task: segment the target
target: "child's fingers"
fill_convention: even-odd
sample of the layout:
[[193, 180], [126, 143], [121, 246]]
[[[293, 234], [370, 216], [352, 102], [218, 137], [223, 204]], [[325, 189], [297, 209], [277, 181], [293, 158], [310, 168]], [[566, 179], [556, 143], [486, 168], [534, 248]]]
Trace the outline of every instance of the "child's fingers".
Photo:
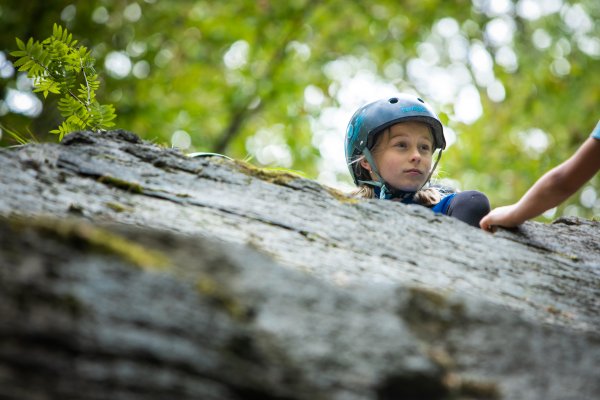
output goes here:
[[485, 217], [480, 221], [480, 228], [484, 230], [492, 233], [496, 232], [497, 228], [497, 225], [490, 224], [488, 221], [489, 221], [489, 218]]

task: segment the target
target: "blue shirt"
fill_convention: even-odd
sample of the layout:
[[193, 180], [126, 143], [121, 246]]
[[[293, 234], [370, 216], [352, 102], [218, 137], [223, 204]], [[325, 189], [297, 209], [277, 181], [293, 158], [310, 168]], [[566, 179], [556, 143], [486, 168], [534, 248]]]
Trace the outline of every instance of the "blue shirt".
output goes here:
[[[431, 207], [427, 207], [436, 213], [440, 213], [446, 215], [448, 211], [449, 206], [456, 193], [451, 193], [442, 197], [442, 199], [438, 203]], [[404, 204], [419, 204], [414, 201], [412, 196], [409, 196], [401, 201]], [[376, 187], [375, 190], [376, 197], [379, 197], [380, 189]]]
[[439, 203], [438, 203], [431, 208], [434, 212], [443, 214], [447, 215], [448, 209], [450, 204], [456, 193], [452, 193], [445, 196], [441, 199]]
[[594, 129], [591, 134], [591, 138], [592, 137], [596, 139], [600, 140], [600, 120]]

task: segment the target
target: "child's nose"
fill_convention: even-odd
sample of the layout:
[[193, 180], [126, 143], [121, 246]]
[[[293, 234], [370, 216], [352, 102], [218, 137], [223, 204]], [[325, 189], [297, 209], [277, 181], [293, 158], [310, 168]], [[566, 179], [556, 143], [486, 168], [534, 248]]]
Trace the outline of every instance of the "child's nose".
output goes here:
[[416, 147], [412, 149], [411, 154], [411, 160], [414, 161], [420, 161], [421, 158], [421, 154], [418, 148], [417, 149]]

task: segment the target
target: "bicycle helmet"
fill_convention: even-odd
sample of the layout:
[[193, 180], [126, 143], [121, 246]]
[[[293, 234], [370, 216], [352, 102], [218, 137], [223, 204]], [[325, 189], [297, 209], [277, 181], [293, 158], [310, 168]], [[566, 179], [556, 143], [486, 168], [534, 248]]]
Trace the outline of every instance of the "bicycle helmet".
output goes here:
[[[370, 103], [358, 109], [351, 118], [347, 128], [345, 140], [345, 157], [351, 175], [355, 184], [361, 182], [383, 187], [382, 179], [378, 182], [370, 181], [359, 181], [355, 173], [354, 164], [357, 158], [364, 155], [371, 165], [375, 166], [370, 151], [375, 142], [375, 137], [387, 128], [399, 122], [412, 121], [418, 121], [423, 122], [430, 126], [434, 141], [434, 151], [437, 149], [444, 150], [446, 145], [441, 122], [431, 107], [420, 98], [409, 94], [399, 94], [399, 95]], [[379, 179], [379, 174], [374, 166], [374, 171]]]

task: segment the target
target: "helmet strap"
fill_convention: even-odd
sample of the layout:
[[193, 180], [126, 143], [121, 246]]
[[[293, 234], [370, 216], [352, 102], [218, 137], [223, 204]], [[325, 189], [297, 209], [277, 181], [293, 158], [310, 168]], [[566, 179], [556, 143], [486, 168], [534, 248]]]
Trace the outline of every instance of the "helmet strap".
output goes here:
[[379, 199], [388, 199], [392, 197], [392, 192], [388, 188], [385, 182], [379, 173], [372, 154], [369, 149], [365, 147], [363, 150], [363, 154], [365, 158], [371, 167], [371, 171], [377, 179], [377, 181], [372, 180], [368, 181], [359, 181], [357, 182], [365, 184], [381, 188], [380, 191]]
[[442, 152], [443, 150], [440, 148], [438, 155], [433, 167], [430, 171], [426, 180], [423, 184], [417, 191], [417, 192], [423, 189], [423, 187], [429, 183], [432, 176], [441, 158]]

